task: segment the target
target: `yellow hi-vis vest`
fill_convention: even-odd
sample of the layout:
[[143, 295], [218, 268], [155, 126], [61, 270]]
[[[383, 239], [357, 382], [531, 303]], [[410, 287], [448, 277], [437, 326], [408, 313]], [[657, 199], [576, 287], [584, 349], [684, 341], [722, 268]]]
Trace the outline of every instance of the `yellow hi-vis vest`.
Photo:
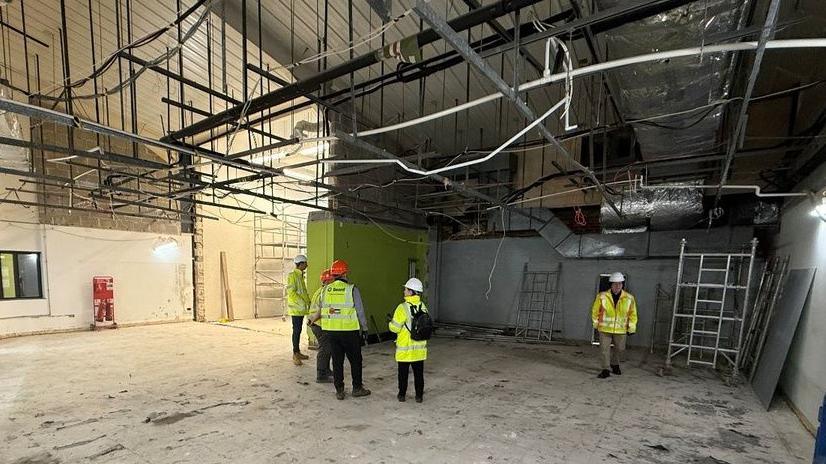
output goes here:
[[287, 303], [288, 315], [293, 316], [304, 316], [308, 314], [310, 301], [304, 278], [303, 273], [300, 269], [296, 268], [289, 274], [286, 288], [287, 296]]
[[422, 361], [427, 358], [427, 340], [418, 341], [411, 338], [410, 329], [412, 322], [412, 311], [411, 306], [416, 306], [418, 311], [427, 311], [426, 306], [421, 301], [419, 296], [405, 297], [405, 302], [398, 305], [394, 313], [393, 318], [388, 325], [390, 331], [397, 334], [395, 358], [397, 362], [411, 362]]
[[322, 296], [321, 313], [321, 326], [323, 331], [358, 331], [360, 326], [353, 296], [354, 285], [338, 280], [326, 286]]
[[598, 293], [592, 307], [592, 317], [593, 327], [601, 332], [613, 334], [618, 334], [635, 333], [638, 319], [637, 314], [636, 302], [634, 296], [623, 290], [615, 307], [612, 295], [610, 290]]

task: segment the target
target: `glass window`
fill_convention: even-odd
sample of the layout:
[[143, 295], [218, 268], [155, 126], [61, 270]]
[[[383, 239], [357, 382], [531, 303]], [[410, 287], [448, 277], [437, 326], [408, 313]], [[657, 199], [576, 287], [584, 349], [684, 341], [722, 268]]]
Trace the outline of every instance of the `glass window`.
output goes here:
[[40, 260], [40, 253], [34, 252], [24, 252], [0, 251], [0, 298], [5, 299], [36, 298], [42, 298], [42, 286]]
[[2, 283], [2, 294], [3, 298], [15, 298], [16, 296], [14, 274], [15, 276], [14, 255], [10, 253], [0, 253], [0, 280]]

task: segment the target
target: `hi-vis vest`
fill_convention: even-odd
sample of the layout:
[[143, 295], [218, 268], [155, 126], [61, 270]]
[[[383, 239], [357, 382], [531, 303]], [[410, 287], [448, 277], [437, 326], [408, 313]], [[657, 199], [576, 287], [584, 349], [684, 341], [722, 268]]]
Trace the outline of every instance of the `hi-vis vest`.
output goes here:
[[417, 311], [427, 311], [426, 306], [420, 300], [418, 296], [412, 297], [405, 297], [405, 302], [398, 305], [388, 326], [391, 332], [397, 333], [395, 358], [397, 362], [413, 362], [425, 360], [427, 357], [427, 340], [418, 341], [411, 338], [410, 329], [412, 322], [412, 316], [411, 303], [417, 307]]
[[358, 331], [360, 327], [353, 296], [354, 285], [338, 280], [326, 286], [322, 296], [321, 313], [321, 326], [324, 331]]
[[309, 297], [303, 275], [303, 273], [300, 269], [296, 268], [288, 275], [288, 280], [286, 289], [287, 293], [288, 315], [293, 316], [306, 316], [309, 312]]
[[613, 334], [636, 333], [637, 317], [637, 313], [636, 302], [634, 296], [623, 290], [615, 308], [614, 303], [610, 290], [607, 291], [598, 293], [592, 307], [592, 317], [593, 327], [601, 332]]

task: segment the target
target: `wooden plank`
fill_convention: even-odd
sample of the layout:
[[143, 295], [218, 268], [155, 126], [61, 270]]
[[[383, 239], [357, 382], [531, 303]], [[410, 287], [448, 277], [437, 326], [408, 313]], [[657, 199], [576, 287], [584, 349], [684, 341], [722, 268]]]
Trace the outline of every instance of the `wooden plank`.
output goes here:
[[232, 303], [231, 290], [229, 285], [226, 252], [222, 251], [220, 253], [220, 263], [221, 283], [223, 288], [226, 308], [226, 318], [229, 322], [234, 320], [234, 312]]

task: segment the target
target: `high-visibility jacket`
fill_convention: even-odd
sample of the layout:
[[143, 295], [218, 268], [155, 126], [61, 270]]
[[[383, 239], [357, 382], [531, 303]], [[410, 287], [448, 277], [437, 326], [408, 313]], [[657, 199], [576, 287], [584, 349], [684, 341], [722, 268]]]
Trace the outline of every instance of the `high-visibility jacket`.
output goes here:
[[306, 286], [303, 273], [300, 269], [296, 268], [288, 275], [287, 288], [286, 286], [288, 313], [291, 316], [306, 316], [309, 312], [310, 300]]
[[592, 307], [592, 317], [593, 327], [601, 332], [613, 334], [618, 334], [635, 333], [638, 320], [636, 302], [633, 295], [623, 290], [615, 307], [613, 298], [610, 290], [598, 293]]
[[[310, 304], [309, 315], [320, 313], [322, 301], [323, 293], [325, 286], [321, 285], [313, 294], [310, 299]], [[320, 326], [320, 319], [318, 323]]]
[[419, 296], [406, 296], [405, 301], [397, 306], [394, 313], [393, 318], [389, 323], [389, 330], [397, 334], [395, 358], [397, 362], [411, 362], [422, 361], [427, 358], [427, 341], [423, 340], [421, 341], [413, 340], [410, 333], [410, 325], [412, 322], [413, 306], [418, 311], [428, 311], [425, 305], [421, 300]]
[[326, 286], [321, 298], [321, 326], [324, 331], [360, 331], [360, 325], [353, 295], [355, 285], [337, 280]]

